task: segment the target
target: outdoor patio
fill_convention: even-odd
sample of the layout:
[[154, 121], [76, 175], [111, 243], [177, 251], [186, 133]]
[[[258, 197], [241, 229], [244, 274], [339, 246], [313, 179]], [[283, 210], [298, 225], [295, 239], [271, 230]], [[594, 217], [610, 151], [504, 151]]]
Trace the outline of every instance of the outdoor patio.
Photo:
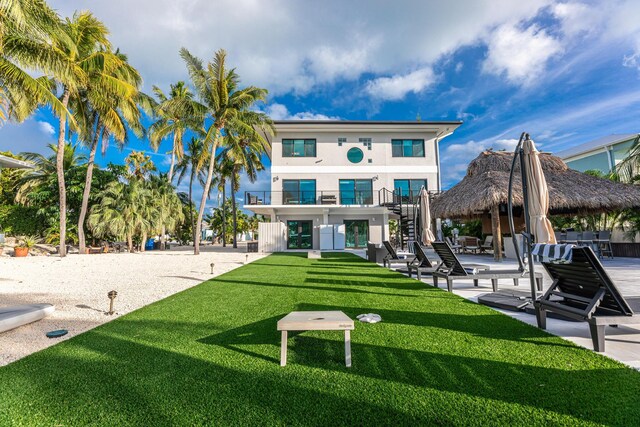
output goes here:
[[[604, 354], [640, 370], [640, 325], [634, 326], [621, 325], [617, 328], [609, 327], [606, 332], [606, 350]], [[640, 258], [616, 258], [612, 259], [604, 258], [601, 262], [624, 297], [640, 296]], [[571, 322], [548, 318], [547, 331], [564, 338], [589, 349], [593, 349], [593, 345], [590, 337], [588, 325], [583, 322]], [[462, 263], [481, 263], [490, 265], [492, 269], [514, 269], [519, 266], [516, 260], [506, 258], [501, 262], [496, 262], [490, 254], [480, 255], [457, 254]], [[477, 302], [478, 296], [491, 291], [491, 285], [487, 280], [478, 287], [474, 287], [472, 281], [456, 281], [454, 287], [454, 293], [466, 299]], [[499, 288], [500, 293], [512, 293], [524, 296], [530, 295], [529, 277], [525, 276], [517, 288], [511, 280], [501, 280]], [[520, 312], [495, 309], [531, 325], [536, 326], [535, 316]], [[536, 263], [536, 271], [543, 272], [545, 291], [551, 284], [551, 280], [540, 263]], [[438, 259], [433, 250], [427, 250], [428, 255], [434, 259]], [[422, 278], [425, 283], [433, 284], [429, 275]]]

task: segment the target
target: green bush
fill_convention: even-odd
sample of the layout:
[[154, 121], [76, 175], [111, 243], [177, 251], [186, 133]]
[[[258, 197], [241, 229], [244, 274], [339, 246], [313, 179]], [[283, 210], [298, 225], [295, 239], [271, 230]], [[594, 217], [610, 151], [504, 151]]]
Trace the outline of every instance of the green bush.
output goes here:
[[41, 236], [46, 226], [43, 219], [36, 214], [37, 208], [18, 205], [5, 205], [0, 207], [0, 228], [6, 235], [36, 235]]

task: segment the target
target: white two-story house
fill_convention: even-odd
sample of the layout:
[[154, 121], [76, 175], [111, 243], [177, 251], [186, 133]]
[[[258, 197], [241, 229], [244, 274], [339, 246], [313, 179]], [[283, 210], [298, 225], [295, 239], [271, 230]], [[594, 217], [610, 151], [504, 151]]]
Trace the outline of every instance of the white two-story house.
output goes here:
[[397, 216], [390, 208], [394, 201], [410, 204], [423, 186], [431, 192], [440, 192], [439, 142], [462, 124], [458, 121], [275, 121], [277, 134], [272, 141], [271, 191], [246, 193], [244, 209], [270, 217], [271, 222], [281, 223], [286, 235], [286, 249], [338, 249], [366, 247], [367, 241], [378, 243], [389, 239], [389, 219]]

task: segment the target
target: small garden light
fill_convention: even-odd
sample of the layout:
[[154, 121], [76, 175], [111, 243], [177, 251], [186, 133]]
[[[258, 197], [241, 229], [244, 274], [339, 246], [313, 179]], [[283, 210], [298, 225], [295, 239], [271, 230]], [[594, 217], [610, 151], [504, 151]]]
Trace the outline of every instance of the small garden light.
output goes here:
[[215, 264], [213, 263], [210, 264], [211, 270], [211, 274], [214, 274], [214, 268]]
[[110, 306], [108, 314], [111, 315], [114, 313], [114, 306], [113, 308], [114, 300], [117, 295], [117, 291], [113, 290], [109, 292], [108, 293], [108, 297], [110, 300]]
[[249, 256], [247, 253], [245, 256], [245, 264], [249, 263], [248, 262], [248, 258]]

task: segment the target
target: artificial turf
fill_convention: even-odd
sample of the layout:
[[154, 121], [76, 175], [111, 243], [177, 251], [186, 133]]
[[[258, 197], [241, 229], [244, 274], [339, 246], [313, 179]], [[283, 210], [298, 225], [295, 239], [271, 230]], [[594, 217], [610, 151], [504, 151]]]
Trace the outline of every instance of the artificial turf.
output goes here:
[[[0, 425], [263, 425], [494, 425], [602, 424], [627, 426], [640, 424], [640, 373], [621, 364], [474, 303], [387, 270], [349, 254], [324, 254], [321, 260], [308, 260], [305, 254], [288, 253], [269, 256], [139, 310], [0, 369]], [[378, 324], [357, 323], [352, 335], [353, 368], [345, 368], [342, 332], [319, 331], [290, 334], [288, 366], [280, 368], [277, 320], [292, 310], [341, 310], [353, 318], [360, 313], [376, 312], [384, 319]]]

